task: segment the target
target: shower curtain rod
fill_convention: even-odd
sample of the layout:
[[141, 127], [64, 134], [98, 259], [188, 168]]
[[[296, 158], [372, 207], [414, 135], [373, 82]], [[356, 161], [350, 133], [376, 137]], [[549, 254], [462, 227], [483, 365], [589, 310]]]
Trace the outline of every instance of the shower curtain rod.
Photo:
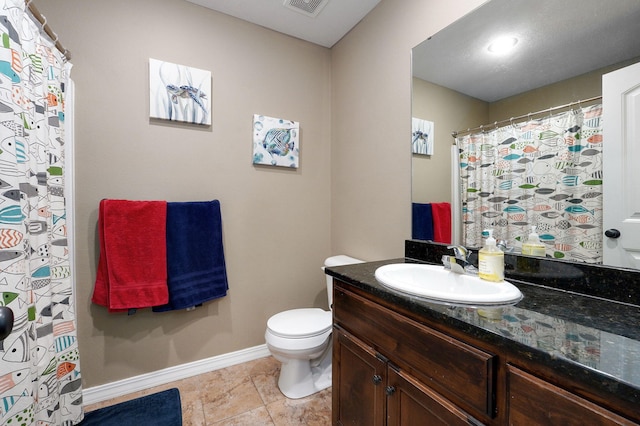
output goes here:
[[573, 102], [567, 104], [549, 108], [532, 113], [525, 114], [515, 117], [494, 122], [494, 123], [479, 126], [465, 130], [455, 131], [452, 132], [452, 136], [454, 139], [461, 134], [466, 134], [478, 130], [484, 131], [485, 127], [488, 130], [492, 128], [496, 128], [499, 124], [512, 123], [517, 120], [546, 113], [550, 113], [553, 111], [569, 107], [602, 99], [602, 96], [596, 96], [590, 98]]
[[56, 48], [60, 51], [67, 60], [71, 60], [71, 52], [64, 48], [58, 39], [57, 35], [51, 28], [47, 23], [46, 16], [42, 15], [33, 3], [33, 0], [25, 0], [28, 9], [34, 17], [40, 24], [42, 29], [51, 39], [54, 43]]

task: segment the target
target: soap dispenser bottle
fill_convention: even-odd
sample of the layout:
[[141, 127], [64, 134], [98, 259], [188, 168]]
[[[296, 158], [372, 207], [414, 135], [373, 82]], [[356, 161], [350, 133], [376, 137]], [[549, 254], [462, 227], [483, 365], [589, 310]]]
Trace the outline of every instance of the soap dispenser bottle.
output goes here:
[[489, 234], [484, 247], [479, 250], [478, 258], [479, 262], [479, 277], [485, 280], [495, 282], [500, 282], [504, 280], [504, 252], [497, 247], [495, 238], [493, 238], [493, 230], [485, 230]]
[[539, 236], [536, 232], [536, 226], [532, 226], [532, 230], [528, 237], [527, 241], [522, 245], [522, 255], [538, 256], [545, 257], [546, 255], [546, 249], [543, 243], [540, 241]]

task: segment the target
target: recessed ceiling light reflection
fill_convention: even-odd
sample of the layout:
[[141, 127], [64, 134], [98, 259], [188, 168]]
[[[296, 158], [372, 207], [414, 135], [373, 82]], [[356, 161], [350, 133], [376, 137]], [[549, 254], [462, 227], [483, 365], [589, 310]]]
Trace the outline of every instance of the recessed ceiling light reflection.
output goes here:
[[496, 39], [488, 46], [488, 50], [493, 53], [499, 54], [503, 54], [508, 52], [513, 49], [518, 42], [517, 38], [509, 36], [504, 36], [506, 37], [501, 37]]

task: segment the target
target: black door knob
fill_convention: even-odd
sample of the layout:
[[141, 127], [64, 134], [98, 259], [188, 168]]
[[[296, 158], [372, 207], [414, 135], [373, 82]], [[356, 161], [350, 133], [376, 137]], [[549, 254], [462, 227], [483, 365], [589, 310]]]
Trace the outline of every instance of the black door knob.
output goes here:
[[0, 306], [0, 341], [4, 340], [11, 332], [13, 328], [14, 322], [14, 315], [12, 310], [8, 307], [4, 306]]
[[612, 228], [605, 231], [605, 236], [607, 236], [609, 238], [613, 238], [615, 239], [620, 237], [621, 235], [620, 231]]
[[395, 387], [391, 386], [387, 386], [385, 390], [386, 394], [389, 396], [393, 395], [394, 394], [396, 390]]
[[372, 380], [375, 385], [377, 385], [381, 383], [383, 379], [382, 378], [380, 375], [374, 375]]

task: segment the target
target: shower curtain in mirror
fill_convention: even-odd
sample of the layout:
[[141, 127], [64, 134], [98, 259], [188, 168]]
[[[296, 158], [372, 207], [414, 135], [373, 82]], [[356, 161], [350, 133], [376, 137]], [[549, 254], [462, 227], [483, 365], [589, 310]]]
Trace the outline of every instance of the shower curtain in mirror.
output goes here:
[[49, 40], [42, 37], [39, 26], [27, 13], [24, 0], [0, 0], [2, 6], [0, 28], [0, 162], [0, 303], [12, 309], [15, 317], [13, 331], [0, 345], [0, 425], [72, 425], [82, 420], [82, 394], [71, 271], [67, 241], [64, 185], [65, 173], [64, 155], [65, 91], [70, 66]]
[[602, 263], [602, 110], [601, 105], [593, 105], [535, 120], [509, 125], [480, 133], [457, 137], [456, 142], [458, 148], [462, 209], [463, 244], [472, 247], [484, 246], [483, 230], [493, 229], [496, 240], [505, 240], [508, 246], [519, 250], [535, 225], [548, 257], [592, 263]]

